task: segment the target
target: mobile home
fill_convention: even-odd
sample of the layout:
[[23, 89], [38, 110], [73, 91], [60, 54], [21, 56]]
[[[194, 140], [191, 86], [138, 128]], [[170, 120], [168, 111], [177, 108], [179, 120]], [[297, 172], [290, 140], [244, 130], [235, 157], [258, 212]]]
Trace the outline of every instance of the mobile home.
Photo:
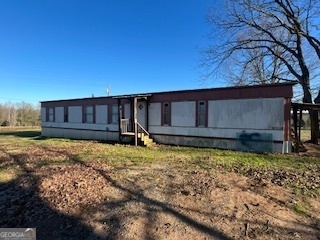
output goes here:
[[147, 144], [152, 141], [163, 144], [228, 149], [263, 152], [281, 152], [286, 153], [291, 151], [290, 120], [291, 99], [293, 95], [293, 83], [282, 83], [269, 85], [215, 88], [188, 90], [159, 92], [102, 97], [48, 101], [41, 102], [42, 127], [42, 135], [48, 137], [57, 137], [77, 139], [85, 139], [120, 142], [124, 143]]

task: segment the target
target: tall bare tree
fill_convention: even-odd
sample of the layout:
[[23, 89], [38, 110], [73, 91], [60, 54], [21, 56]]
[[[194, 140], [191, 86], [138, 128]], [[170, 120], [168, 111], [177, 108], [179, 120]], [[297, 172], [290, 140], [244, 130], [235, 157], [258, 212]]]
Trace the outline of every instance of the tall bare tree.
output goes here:
[[[203, 65], [206, 69], [207, 78], [216, 73], [226, 65], [230, 66], [230, 62], [236, 59], [239, 63], [236, 69], [238, 78], [238, 84], [252, 84], [255, 80], [259, 80], [261, 84], [270, 82], [293, 81], [298, 81], [302, 88], [303, 92], [303, 103], [312, 103], [312, 96], [310, 84], [310, 71], [315, 57], [319, 62], [320, 58], [320, 47], [318, 23], [319, 22], [320, 4], [320, 0], [224, 0], [225, 5], [222, 11], [213, 13], [209, 15], [209, 22], [213, 27], [212, 36], [212, 44], [208, 49], [203, 51]], [[319, 131], [318, 111], [310, 111], [311, 123], [311, 141], [316, 144], [318, 143]]]
[[246, 49], [239, 52], [236, 57], [233, 57], [228, 60], [228, 64], [224, 65], [224, 77], [229, 84], [237, 86], [242, 85], [255, 85], [272, 83], [276, 83], [288, 80], [288, 72], [284, 64], [280, 60], [280, 59], [263, 49], [255, 48], [257, 49]]

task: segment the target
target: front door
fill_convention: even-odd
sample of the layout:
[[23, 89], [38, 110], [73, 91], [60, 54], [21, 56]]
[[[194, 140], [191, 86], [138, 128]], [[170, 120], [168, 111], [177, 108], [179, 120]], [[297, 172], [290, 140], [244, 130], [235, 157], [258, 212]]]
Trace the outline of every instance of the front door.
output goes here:
[[137, 104], [137, 120], [143, 128], [147, 129], [147, 102], [145, 101], [138, 101]]

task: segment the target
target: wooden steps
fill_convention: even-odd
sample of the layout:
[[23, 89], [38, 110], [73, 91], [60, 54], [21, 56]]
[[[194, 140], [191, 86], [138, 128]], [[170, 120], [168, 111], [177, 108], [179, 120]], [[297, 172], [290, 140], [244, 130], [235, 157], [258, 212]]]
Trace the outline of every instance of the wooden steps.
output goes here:
[[155, 143], [152, 138], [151, 138], [146, 134], [142, 133], [138, 133], [138, 143], [141, 147], [142, 146], [150, 147], [155, 145]]
[[[156, 144], [153, 140], [153, 139], [149, 137], [150, 136], [144, 133], [138, 133], [138, 145], [140, 146], [144, 146], [148, 147], [156, 145]], [[122, 133], [122, 136], [125, 137], [131, 137], [133, 140], [135, 136], [134, 132], [125, 132], [127, 133]]]

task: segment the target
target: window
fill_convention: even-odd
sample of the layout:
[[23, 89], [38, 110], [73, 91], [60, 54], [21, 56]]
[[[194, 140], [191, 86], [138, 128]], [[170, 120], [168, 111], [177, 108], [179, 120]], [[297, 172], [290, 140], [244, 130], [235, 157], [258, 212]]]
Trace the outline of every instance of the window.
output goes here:
[[84, 109], [84, 122], [87, 123], [94, 123], [94, 117], [93, 106], [85, 106]]
[[118, 105], [114, 104], [115, 105], [108, 105], [108, 124], [117, 124], [119, 121], [118, 117], [119, 118], [118, 114], [119, 112]]
[[64, 107], [64, 122], [68, 122], [68, 107]]
[[112, 114], [111, 112], [112, 116], [111, 123], [118, 123], [118, 105], [112, 105]]
[[197, 126], [201, 127], [205, 127], [206, 125], [207, 111], [206, 107], [206, 103], [207, 102], [202, 101], [198, 102], [198, 107], [197, 122]]
[[170, 104], [168, 103], [164, 103], [163, 106], [163, 125], [170, 125]]
[[47, 121], [50, 122], [54, 122], [54, 109], [55, 108], [52, 107], [48, 108], [48, 114]]

